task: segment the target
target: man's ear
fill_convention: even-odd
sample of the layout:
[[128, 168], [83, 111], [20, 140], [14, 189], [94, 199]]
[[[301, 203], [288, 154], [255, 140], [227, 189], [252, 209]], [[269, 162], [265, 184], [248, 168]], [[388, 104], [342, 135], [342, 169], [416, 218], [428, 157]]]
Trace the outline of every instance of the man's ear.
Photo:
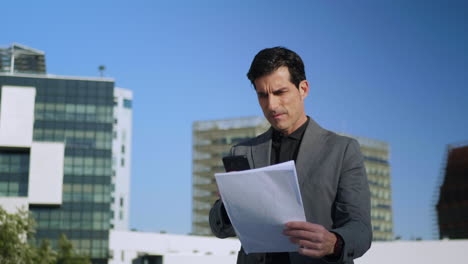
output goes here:
[[304, 99], [308, 96], [309, 92], [309, 84], [307, 80], [304, 80], [299, 83], [299, 91], [302, 99]]

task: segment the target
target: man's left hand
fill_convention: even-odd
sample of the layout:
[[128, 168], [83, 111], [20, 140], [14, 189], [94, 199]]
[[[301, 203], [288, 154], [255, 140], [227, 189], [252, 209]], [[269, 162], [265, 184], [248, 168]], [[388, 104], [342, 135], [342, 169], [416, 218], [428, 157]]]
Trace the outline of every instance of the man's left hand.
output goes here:
[[320, 258], [334, 253], [334, 248], [337, 238], [334, 233], [330, 232], [321, 225], [311, 223], [307, 222], [297, 221], [285, 223], [286, 228], [282, 233], [290, 237], [290, 241], [295, 244], [299, 245], [299, 253], [303, 255], [316, 258]]

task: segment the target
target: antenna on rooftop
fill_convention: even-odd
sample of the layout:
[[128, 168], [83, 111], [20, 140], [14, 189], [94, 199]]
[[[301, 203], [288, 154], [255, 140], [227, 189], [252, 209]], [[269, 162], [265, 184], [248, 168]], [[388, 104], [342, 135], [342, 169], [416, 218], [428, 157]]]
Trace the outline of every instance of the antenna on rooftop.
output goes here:
[[104, 72], [106, 69], [105, 65], [99, 65], [98, 69], [100, 73], [100, 74], [101, 79], [104, 75]]

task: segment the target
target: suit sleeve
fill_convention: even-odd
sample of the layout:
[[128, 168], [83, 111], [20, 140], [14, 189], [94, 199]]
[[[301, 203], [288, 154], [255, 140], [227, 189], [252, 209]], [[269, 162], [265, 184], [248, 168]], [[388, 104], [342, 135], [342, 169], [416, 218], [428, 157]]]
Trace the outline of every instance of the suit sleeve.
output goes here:
[[210, 227], [214, 235], [219, 238], [223, 238], [232, 237], [236, 236], [234, 229], [228, 217], [222, 201], [219, 198], [214, 204], [210, 211], [209, 218]]
[[342, 168], [338, 185], [338, 189], [333, 210], [334, 225], [331, 231], [341, 236], [344, 242], [344, 246], [342, 252], [341, 261], [347, 263], [347, 260], [357, 258], [363, 255], [370, 247], [372, 239], [372, 230], [370, 216], [370, 194], [367, 176], [362, 156], [358, 142], [353, 139], [348, 144], [343, 155]]
[[[210, 210], [209, 217], [209, 222], [212, 233], [217, 237], [220, 238], [234, 237], [236, 234], [234, 229], [230, 221], [223, 203], [221, 199], [218, 199], [214, 204]], [[233, 155], [234, 150], [235, 149], [231, 148], [230, 154]]]

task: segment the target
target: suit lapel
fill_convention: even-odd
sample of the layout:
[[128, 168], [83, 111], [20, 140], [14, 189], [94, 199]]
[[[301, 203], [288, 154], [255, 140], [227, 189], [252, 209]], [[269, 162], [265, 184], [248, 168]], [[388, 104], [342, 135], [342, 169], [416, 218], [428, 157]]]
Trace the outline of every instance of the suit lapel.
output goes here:
[[272, 136], [272, 129], [271, 127], [268, 131], [261, 135], [258, 139], [258, 143], [253, 145], [251, 149], [252, 152], [253, 168], [258, 168], [265, 167], [270, 165], [270, 160]]
[[[302, 186], [308, 175], [310, 175], [309, 171], [314, 168], [321, 151], [324, 144], [323, 137], [326, 131], [322, 128], [311, 118], [304, 134], [299, 150], [296, 165], [296, 169], [298, 176], [299, 185]], [[270, 161], [272, 137], [273, 128], [270, 129], [259, 137], [257, 143], [252, 146], [251, 151], [253, 164], [253, 168], [258, 168], [265, 167], [270, 165]]]
[[316, 166], [315, 163], [318, 162], [317, 157], [319, 157], [321, 150], [323, 146], [323, 137], [325, 130], [318, 125], [311, 117], [309, 123], [304, 134], [301, 144], [299, 148], [296, 165], [296, 169], [298, 176], [299, 185], [302, 187], [308, 175], [312, 175], [309, 172]]

